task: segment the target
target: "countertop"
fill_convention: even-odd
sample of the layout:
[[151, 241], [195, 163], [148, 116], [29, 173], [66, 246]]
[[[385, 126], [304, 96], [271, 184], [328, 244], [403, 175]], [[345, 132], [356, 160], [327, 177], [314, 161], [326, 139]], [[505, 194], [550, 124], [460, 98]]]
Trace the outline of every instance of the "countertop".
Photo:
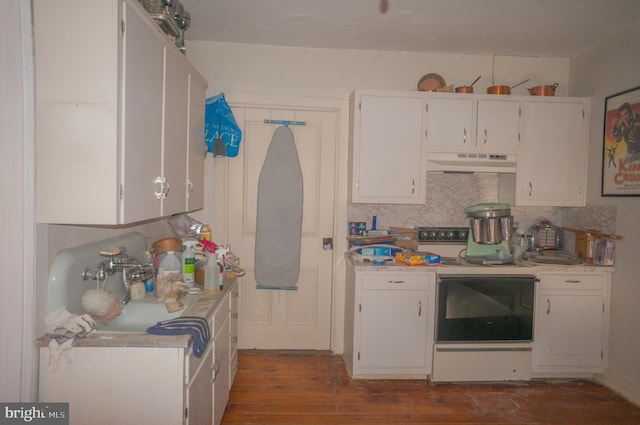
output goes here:
[[353, 266], [356, 271], [379, 271], [412, 272], [420, 273], [429, 272], [440, 274], [534, 274], [542, 272], [563, 272], [592, 273], [613, 272], [613, 267], [609, 266], [600, 266], [589, 264], [566, 265], [558, 264], [544, 264], [518, 260], [514, 264], [508, 265], [486, 266], [469, 264], [453, 265], [425, 266], [408, 266], [404, 264], [393, 261], [386, 262], [385, 265], [374, 265], [370, 262], [357, 261], [350, 253], [346, 253], [345, 257]]
[[[76, 338], [73, 343], [73, 347], [150, 347], [173, 348], [188, 348], [192, 341], [192, 336], [188, 334], [184, 335], [155, 335], [142, 332], [103, 332], [99, 331], [82, 338]], [[237, 283], [233, 280], [230, 284], [226, 285], [220, 293], [212, 290], [205, 290], [197, 300], [184, 312], [183, 316], [196, 316], [208, 319], [213, 315], [219, 303], [224, 297]], [[47, 334], [37, 339], [37, 346], [42, 347], [47, 347], [50, 341], [50, 337]], [[150, 323], [150, 327], [156, 323]]]

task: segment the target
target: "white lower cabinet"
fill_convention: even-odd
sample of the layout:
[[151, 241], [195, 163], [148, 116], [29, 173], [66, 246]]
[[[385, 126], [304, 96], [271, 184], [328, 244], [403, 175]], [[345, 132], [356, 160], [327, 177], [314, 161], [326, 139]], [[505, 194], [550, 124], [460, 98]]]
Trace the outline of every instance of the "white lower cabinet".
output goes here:
[[608, 336], [608, 299], [610, 278], [608, 273], [571, 273], [540, 273], [536, 299], [533, 353], [533, 373], [542, 375], [587, 374], [602, 372], [606, 364], [606, 351]]
[[[203, 356], [198, 358], [193, 355], [191, 347], [162, 347], [161, 335], [154, 346], [130, 346], [136, 344], [136, 334], [106, 336], [96, 344], [102, 346], [75, 346], [69, 351], [71, 363], [61, 357], [56, 372], [49, 369], [49, 353], [47, 347], [40, 347], [39, 390], [39, 402], [70, 402], [69, 424], [74, 425], [116, 425], [132, 423], [166, 425], [220, 425], [229, 396], [232, 379], [230, 361], [232, 343], [230, 310], [232, 294], [237, 292], [237, 283], [233, 282], [229, 290], [221, 295], [210, 322], [212, 338]], [[124, 338], [130, 342], [109, 346], [109, 341]]]
[[431, 373], [435, 300], [435, 274], [430, 272], [356, 271], [349, 264], [347, 274], [347, 301], [345, 332], [345, 362], [349, 374], [354, 377], [425, 378]]

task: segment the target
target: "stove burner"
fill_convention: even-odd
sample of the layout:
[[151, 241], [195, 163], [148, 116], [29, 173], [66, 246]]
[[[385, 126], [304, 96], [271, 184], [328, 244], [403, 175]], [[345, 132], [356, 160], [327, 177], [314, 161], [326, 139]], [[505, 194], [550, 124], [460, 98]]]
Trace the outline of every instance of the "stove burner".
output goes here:
[[457, 243], [459, 244], [467, 242], [469, 231], [469, 227], [417, 227], [418, 242], [425, 243]]

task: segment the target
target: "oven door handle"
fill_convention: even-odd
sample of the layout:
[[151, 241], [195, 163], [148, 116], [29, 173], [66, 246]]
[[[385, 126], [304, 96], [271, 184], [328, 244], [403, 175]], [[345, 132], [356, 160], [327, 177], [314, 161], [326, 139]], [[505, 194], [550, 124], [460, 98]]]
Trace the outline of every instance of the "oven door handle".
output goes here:
[[493, 352], [502, 351], [511, 352], [528, 351], [532, 351], [532, 347], [436, 347], [436, 351], [441, 352]]

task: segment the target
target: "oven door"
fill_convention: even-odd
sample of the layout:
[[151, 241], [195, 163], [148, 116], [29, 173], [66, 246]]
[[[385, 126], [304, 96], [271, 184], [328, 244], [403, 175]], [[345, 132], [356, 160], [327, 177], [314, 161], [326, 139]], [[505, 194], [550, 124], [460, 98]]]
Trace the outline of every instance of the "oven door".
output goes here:
[[439, 277], [437, 292], [436, 343], [501, 342], [532, 342], [533, 331], [534, 275], [446, 275]]

